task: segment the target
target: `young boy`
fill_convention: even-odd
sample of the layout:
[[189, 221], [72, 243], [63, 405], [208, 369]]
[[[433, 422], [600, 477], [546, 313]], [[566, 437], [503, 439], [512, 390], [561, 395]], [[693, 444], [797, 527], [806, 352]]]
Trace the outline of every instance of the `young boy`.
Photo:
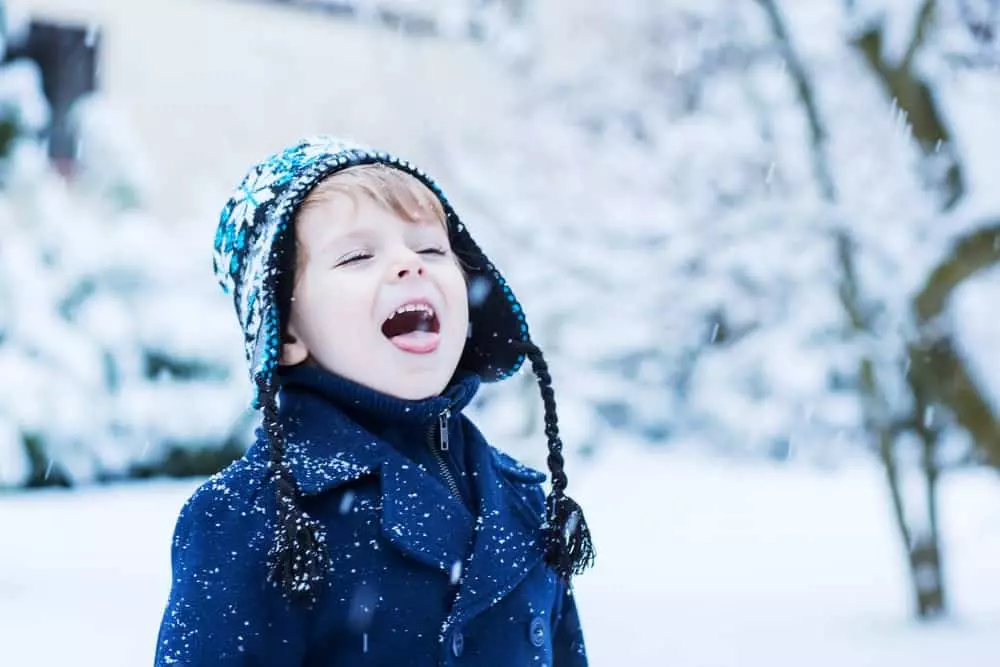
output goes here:
[[[215, 244], [215, 271], [236, 304], [263, 424], [245, 456], [201, 486], [180, 511], [173, 542], [173, 582], [156, 649], [156, 665], [367, 665], [584, 666], [588, 661], [569, 579], [590, 565], [594, 553], [580, 508], [568, 497], [551, 380], [541, 353], [531, 342], [522, 310], [502, 277], [475, 243], [435, 181], [404, 160], [330, 138], [306, 139], [252, 168], [223, 210]], [[528, 358], [543, 394], [553, 489], [546, 499], [540, 484], [546, 478], [491, 447], [463, 413], [481, 383], [505, 379]]]

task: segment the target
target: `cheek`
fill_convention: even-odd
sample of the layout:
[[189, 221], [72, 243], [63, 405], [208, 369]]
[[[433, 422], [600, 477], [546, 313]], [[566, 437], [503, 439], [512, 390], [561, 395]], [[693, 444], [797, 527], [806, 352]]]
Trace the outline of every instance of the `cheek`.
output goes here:
[[457, 266], [452, 270], [450, 270], [443, 284], [446, 293], [446, 297], [454, 310], [467, 324], [468, 318], [468, 287], [463, 274]]
[[370, 312], [371, 299], [361, 285], [345, 277], [328, 276], [313, 276], [302, 283], [301, 288], [296, 294], [296, 301], [294, 307], [297, 311], [297, 318], [303, 330], [313, 337], [324, 340], [353, 335], [354, 327], [344, 325], [348, 323], [359, 323], [365, 320]]

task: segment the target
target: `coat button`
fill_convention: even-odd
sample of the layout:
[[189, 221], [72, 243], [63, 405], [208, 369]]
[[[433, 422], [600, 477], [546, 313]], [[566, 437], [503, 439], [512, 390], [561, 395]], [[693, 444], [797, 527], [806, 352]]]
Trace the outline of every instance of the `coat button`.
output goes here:
[[531, 643], [536, 647], [542, 647], [545, 642], [545, 625], [543, 619], [539, 617], [536, 617], [531, 621], [529, 634]]
[[452, 637], [452, 643], [451, 643], [453, 655], [457, 658], [461, 657], [464, 651], [464, 634], [459, 630], [454, 630]]

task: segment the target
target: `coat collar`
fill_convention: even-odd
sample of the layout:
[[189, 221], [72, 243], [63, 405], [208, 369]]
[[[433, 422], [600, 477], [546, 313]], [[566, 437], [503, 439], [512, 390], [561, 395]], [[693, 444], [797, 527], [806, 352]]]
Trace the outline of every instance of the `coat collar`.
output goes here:
[[283, 367], [279, 373], [280, 390], [278, 399], [289, 398], [294, 401], [296, 396], [306, 393], [322, 398], [349, 416], [357, 419], [408, 426], [424, 424], [434, 419], [446, 409], [457, 415], [470, 403], [477, 393], [481, 383], [480, 377], [470, 373], [458, 374], [440, 395], [420, 400], [408, 400], [392, 396], [331, 373], [315, 366], [298, 365], [294, 367]]
[[[366, 418], [379, 415], [401, 426], [419, 427], [423, 422], [434, 420], [446, 407], [459, 411], [478, 384], [478, 378], [471, 376], [470, 385], [451, 394], [423, 401], [404, 401], [366, 390], [361, 391], [339, 378], [325, 377], [318, 371], [298, 372], [283, 385], [279, 398], [279, 418], [284, 429], [286, 445], [284, 457], [301, 496], [315, 496], [335, 489], [357, 479], [376, 474], [380, 476], [381, 531], [385, 538], [403, 553], [421, 563], [450, 573], [455, 563], [463, 560], [467, 554], [475, 519], [459, 499], [453, 498], [445, 488], [390, 443], [378, 437], [356, 420], [360, 411]], [[247, 456], [266, 465], [270, 454], [265, 432], [262, 426]]]
[[[379, 429], [392, 425], [419, 432], [434, 424], [447, 409], [453, 422], [475, 396], [481, 383], [479, 376], [467, 374], [456, 379], [441, 395], [422, 400], [400, 399], [368, 388], [315, 367], [299, 366], [282, 369], [280, 374], [279, 417], [284, 425], [287, 441], [285, 458], [291, 469], [301, 494], [316, 495], [373, 472], [387, 460], [401, 459], [397, 467], [404, 471], [405, 457], [393, 457], [394, 448], [375, 434]], [[259, 430], [257, 441], [264, 443], [263, 432]]]

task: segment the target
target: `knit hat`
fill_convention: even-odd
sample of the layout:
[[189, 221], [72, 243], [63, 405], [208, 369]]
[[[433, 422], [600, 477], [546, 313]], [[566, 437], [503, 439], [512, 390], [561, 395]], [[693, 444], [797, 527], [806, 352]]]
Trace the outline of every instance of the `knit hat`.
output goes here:
[[294, 245], [294, 219], [299, 206], [320, 182], [337, 172], [354, 166], [379, 164], [408, 173], [431, 190], [442, 205], [452, 248], [468, 274], [470, 331], [458, 368], [476, 374], [486, 383], [510, 378], [528, 358], [538, 381], [545, 408], [545, 429], [549, 449], [548, 464], [552, 478], [552, 490], [547, 499], [547, 560], [565, 578], [585, 570], [594, 558], [589, 532], [578, 505], [564, 493], [567, 485], [551, 378], [541, 351], [532, 343], [524, 312], [502, 275], [480, 249], [436, 182], [414, 165], [391, 154], [329, 136], [307, 137], [252, 167], [223, 208], [215, 237], [213, 265], [223, 291], [232, 295], [243, 335], [250, 376], [255, 388], [253, 406], [263, 412], [263, 426], [270, 443], [272, 476], [277, 488], [279, 518], [271, 565], [274, 578], [291, 594], [309, 593], [325, 571], [326, 559], [320, 527], [298, 507], [296, 486], [284, 458], [285, 442], [276, 407], [278, 365], [288, 309], [290, 277], [294, 272], [285, 249]]

